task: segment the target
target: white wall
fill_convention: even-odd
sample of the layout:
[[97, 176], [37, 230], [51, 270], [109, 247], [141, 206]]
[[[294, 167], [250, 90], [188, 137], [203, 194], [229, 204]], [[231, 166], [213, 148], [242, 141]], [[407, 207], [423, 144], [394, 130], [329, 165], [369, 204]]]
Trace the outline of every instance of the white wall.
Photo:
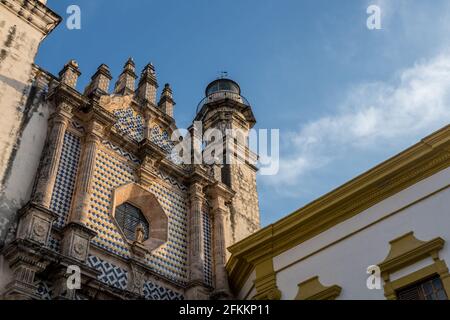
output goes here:
[[[354, 217], [340, 224], [312, 239], [274, 258], [274, 266], [276, 271], [280, 271], [277, 275], [277, 285], [283, 293], [282, 299], [292, 299], [296, 296], [298, 289], [297, 284], [317, 275], [325, 286], [337, 284], [343, 288], [340, 299], [384, 299], [384, 290], [367, 290], [366, 281], [368, 277], [366, 271], [368, 266], [377, 264], [383, 261], [390, 251], [389, 241], [390, 241], [413, 230], [418, 239], [427, 241], [441, 236], [447, 243], [441, 252], [441, 256], [450, 266], [450, 251], [449, 247], [450, 237], [450, 189], [448, 188], [405, 209], [365, 229], [346, 239], [340, 241], [343, 237], [364, 227], [442, 188], [447, 187], [450, 181], [450, 167], [383, 201]], [[322, 250], [284, 270], [282, 268], [306, 256], [315, 252], [336, 241], [336, 244]], [[425, 261], [409, 267], [408, 273], [429, 265], [432, 261]]]

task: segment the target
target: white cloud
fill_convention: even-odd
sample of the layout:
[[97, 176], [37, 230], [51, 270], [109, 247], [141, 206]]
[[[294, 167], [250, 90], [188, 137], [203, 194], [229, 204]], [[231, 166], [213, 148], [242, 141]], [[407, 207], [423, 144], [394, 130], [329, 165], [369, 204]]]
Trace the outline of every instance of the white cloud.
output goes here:
[[349, 157], [351, 153], [355, 154], [379, 150], [386, 147], [398, 147], [404, 141], [417, 140], [450, 122], [450, 53], [438, 55], [430, 60], [418, 62], [412, 67], [401, 72], [390, 82], [367, 83], [354, 87], [347, 93], [347, 97], [337, 108], [336, 114], [324, 117], [305, 125], [298, 132], [281, 133], [282, 146], [281, 150], [279, 174], [262, 178], [261, 182], [274, 187], [291, 186], [292, 195], [301, 193], [300, 185], [304, 176], [327, 166], [338, 166], [338, 159]]

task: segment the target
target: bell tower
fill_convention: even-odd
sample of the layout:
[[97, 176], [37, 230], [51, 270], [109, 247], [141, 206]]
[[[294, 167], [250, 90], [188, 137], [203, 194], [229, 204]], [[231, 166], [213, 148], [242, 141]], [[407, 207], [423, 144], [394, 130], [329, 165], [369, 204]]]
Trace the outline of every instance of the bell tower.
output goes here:
[[[256, 162], [257, 156], [249, 149], [248, 136], [256, 122], [250, 103], [242, 96], [240, 87], [235, 81], [225, 78], [221, 78], [210, 83], [206, 88], [205, 97], [198, 106], [195, 120], [202, 123], [204, 133], [211, 129], [219, 129], [223, 139], [220, 144], [222, 163], [220, 164], [221, 170], [221, 181], [235, 193], [229, 205], [229, 217], [225, 227], [226, 243], [227, 247], [260, 229], [260, 222], [258, 196], [256, 184]], [[206, 141], [207, 145], [212, 142]]]

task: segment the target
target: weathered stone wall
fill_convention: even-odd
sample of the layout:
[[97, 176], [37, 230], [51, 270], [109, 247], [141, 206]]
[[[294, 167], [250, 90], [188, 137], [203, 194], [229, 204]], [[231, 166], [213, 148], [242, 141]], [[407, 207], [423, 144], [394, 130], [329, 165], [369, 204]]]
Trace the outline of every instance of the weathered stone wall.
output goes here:
[[259, 209], [259, 205], [256, 181], [256, 170], [246, 164], [230, 165], [231, 188], [236, 192], [232, 202], [232, 211], [230, 217], [231, 221], [230, 221], [233, 234], [233, 241], [230, 245], [243, 239], [258, 230], [260, 226]]
[[4, 292], [5, 288], [6, 285], [11, 281], [12, 277], [12, 272], [9, 267], [3, 256], [0, 256], [0, 295]]
[[[20, 1], [10, 0], [5, 3], [0, 4], [0, 108], [1, 112], [0, 123], [0, 246], [4, 240], [15, 213], [29, 198], [35, 173], [38, 165], [46, 134], [47, 126], [47, 120], [49, 112], [40, 99], [42, 91], [34, 90], [32, 85], [33, 77], [33, 63], [40, 43], [45, 36], [52, 28], [43, 30], [39, 27], [42, 22], [47, 29], [47, 23], [51, 24], [51, 19], [58, 17], [51, 16], [48, 22], [44, 20], [49, 17], [45, 7], [38, 4], [37, 13], [32, 13], [33, 3], [25, 4]], [[23, 15], [30, 14], [27, 19], [19, 16], [18, 11]], [[27, 5], [28, 9], [20, 10]]]
[[[202, 119], [205, 133], [210, 128], [215, 128], [219, 129], [224, 137], [227, 137], [227, 141], [224, 145], [224, 152], [227, 163], [222, 166], [222, 182], [230, 187], [235, 194], [228, 208], [229, 212], [225, 217], [224, 227], [226, 248], [257, 231], [260, 227], [259, 204], [256, 181], [257, 168], [249, 164], [255, 162], [256, 156], [249, 150], [247, 138], [251, 125], [242, 113], [237, 110], [235, 106], [226, 104], [226, 102], [218, 106], [211, 106], [204, 118]], [[232, 143], [231, 135], [235, 135]], [[227, 257], [229, 257], [229, 252], [227, 251]]]

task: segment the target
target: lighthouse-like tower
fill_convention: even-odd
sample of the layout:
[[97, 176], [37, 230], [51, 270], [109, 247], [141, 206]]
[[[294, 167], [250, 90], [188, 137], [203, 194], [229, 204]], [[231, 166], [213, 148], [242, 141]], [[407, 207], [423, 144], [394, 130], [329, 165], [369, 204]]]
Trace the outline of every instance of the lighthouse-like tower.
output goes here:
[[258, 197], [256, 183], [256, 177], [257, 169], [255, 165], [257, 156], [249, 149], [248, 136], [256, 121], [250, 104], [241, 94], [240, 86], [233, 80], [222, 78], [210, 83], [206, 88], [205, 97], [198, 106], [195, 121], [201, 121], [204, 133], [211, 129], [219, 129], [223, 135], [222, 148], [223, 160], [221, 164], [221, 179], [235, 194], [229, 205], [230, 211], [225, 227], [226, 245], [228, 246], [242, 239], [258, 230], [260, 225]]

